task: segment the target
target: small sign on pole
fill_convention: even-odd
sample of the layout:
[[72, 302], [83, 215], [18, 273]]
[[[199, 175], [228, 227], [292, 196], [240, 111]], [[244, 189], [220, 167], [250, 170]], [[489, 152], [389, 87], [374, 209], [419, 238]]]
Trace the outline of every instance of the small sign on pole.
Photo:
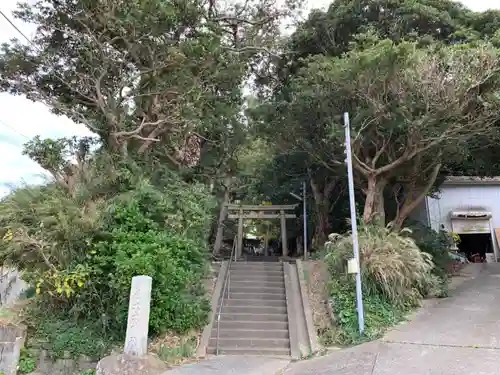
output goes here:
[[356, 276], [356, 290], [357, 308], [359, 331], [362, 335], [364, 331], [364, 313], [362, 293], [361, 274], [359, 264], [359, 248], [357, 226], [357, 221], [355, 201], [354, 183], [352, 161], [351, 139], [350, 132], [350, 124], [349, 115], [346, 111], [344, 114], [346, 156], [346, 162], [348, 174], [348, 183], [349, 193], [351, 224], [354, 258], [349, 262], [348, 267], [357, 272], [353, 272]]

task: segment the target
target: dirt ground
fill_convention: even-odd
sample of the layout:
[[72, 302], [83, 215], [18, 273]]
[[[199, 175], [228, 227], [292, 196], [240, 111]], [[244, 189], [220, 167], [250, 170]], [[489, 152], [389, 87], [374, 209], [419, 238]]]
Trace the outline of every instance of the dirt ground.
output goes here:
[[327, 306], [328, 297], [328, 293], [327, 289], [328, 285], [328, 272], [323, 261], [309, 261], [305, 263], [305, 269], [307, 272], [306, 278], [308, 286], [309, 300], [313, 315], [313, 319], [317, 332], [319, 336], [328, 331], [332, 328], [332, 321], [333, 317]]

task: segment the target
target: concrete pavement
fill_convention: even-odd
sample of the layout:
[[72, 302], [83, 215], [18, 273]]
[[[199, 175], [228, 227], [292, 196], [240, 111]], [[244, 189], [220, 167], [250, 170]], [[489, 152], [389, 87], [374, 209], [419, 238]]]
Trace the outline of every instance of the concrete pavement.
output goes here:
[[489, 375], [500, 374], [500, 264], [472, 265], [475, 274], [473, 278], [465, 282], [453, 291], [452, 297], [439, 300], [426, 301], [424, 307], [417, 312], [411, 321], [400, 325], [387, 334], [382, 340], [339, 351], [323, 357], [290, 365], [284, 375], [395, 375], [399, 374], [412, 375]]
[[454, 290], [450, 298], [426, 301], [423, 307], [406, 323], [400, 325], [387, 334], [382, 340], [347, 349], [335, 351], [328, 355], [310, 360], [290, 363], [286, 360], [260, 357], [217, 357], [210, 360], [168, 371], [164, 375], [225, 375], [229, 374], [248, 375], [400, 375], [500, 375], [500, 264], [479, 264], [469, 266], [470, 277]]
[[291, 362], [287, 359], [272, 358], [253, 356], [217, 356], [198, 363], [185, 365], [168, 371], [163, 375], [274, 375], [283, 371], [287, 366]]

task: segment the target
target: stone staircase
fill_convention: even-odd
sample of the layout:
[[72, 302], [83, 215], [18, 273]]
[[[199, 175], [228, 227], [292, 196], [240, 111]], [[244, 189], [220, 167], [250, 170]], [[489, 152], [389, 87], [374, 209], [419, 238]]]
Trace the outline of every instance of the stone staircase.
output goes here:
[[231, 264], [227, 290], [219, 302], [223, 302], [221, 306], [221, 318], [219, 324], [216, 316], [213, 324], [207, 349], [207, 354], [216, 354], [218, 341], [219, 354], [235, 354], [285, 356], [290, 356], [289, 318], [287, 312], [287, 301], [283, 263], [279, 262], [248, 262], [235, 262]]

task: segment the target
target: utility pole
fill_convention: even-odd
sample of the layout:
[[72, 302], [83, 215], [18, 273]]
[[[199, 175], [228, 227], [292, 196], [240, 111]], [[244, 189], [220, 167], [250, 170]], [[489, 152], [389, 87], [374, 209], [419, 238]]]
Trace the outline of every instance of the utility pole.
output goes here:
[[303, 205], [303, 238], [304, 256], [304, 260], [308, 260], [307, 231], [307, 200], [306, 181], [302, 181], [302, 189], [303, 197], [302, 195]]
[[356, 265], [356, 290], [357, 310], [359, 330], [360, 334], [363, 334], [364, 330], [364, 313], [362, 293], [361, 272], [359, 251], [359, 247], [357, 227], [357, 217], [356, 213], [354, 185], [352, 162], [351, 137], [350, 132], [350, 124], [349, 115], [346, 111], [344, 114], [345, 136], [345, 144], [346, 160], [348, 175], [348, 183], [351, 219], [352, 237], [354, 257]]

